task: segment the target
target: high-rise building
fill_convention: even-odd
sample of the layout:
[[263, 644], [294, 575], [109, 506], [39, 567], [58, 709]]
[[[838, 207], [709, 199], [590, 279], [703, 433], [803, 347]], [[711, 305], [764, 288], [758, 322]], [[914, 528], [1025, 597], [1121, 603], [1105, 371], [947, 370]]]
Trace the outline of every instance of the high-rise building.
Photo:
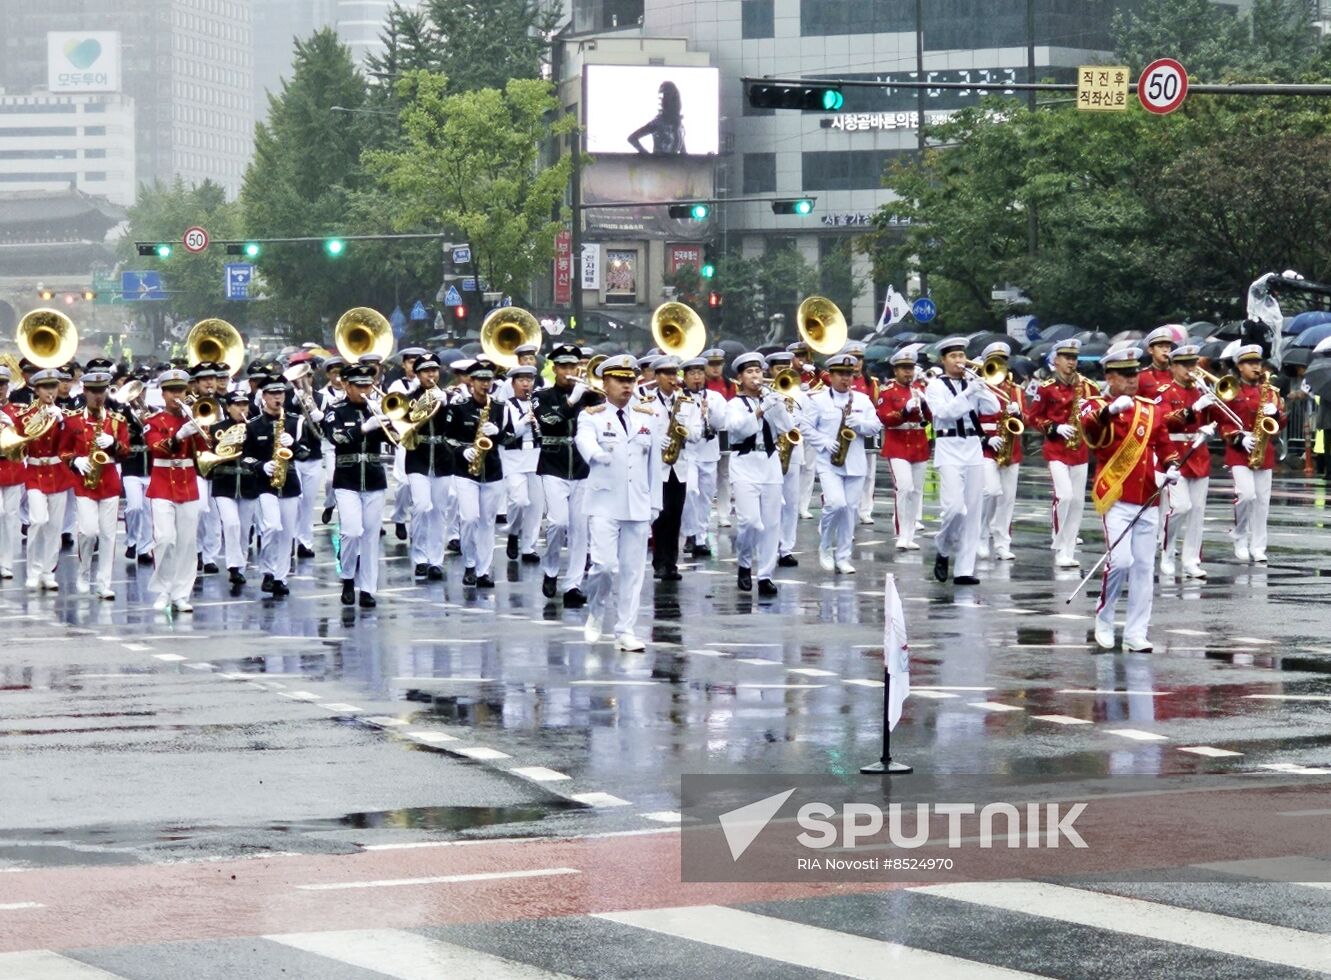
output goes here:
[[51, 90], [57, 62], [73, 60], [73, 75], [94, 50], [113, 44], [119, 63], [118, 78], [109, 83], [72, 91], [116, 91], [133, 100], [136, 119], [136, 169], [138, 181], [182, 179], [193, 184], [210, 178], [235, 195], [253, 148], [253, 53], [249, 0], [121, 0], [114, 4], [84, 0], [0, 0], [0, 85], [8, 95], [29, 95]]
[[250, 0], [254, 48], [254, 111], [256, 122], [267, 118], [268, 94], [279, 94], [283, 80], [290, 78], [295, 40], [309, 37], [320, 29], [334, 24], [335, 0]]
[[419, 0], [335, 0], [334, 21], [338, 35], [351, 49], [353, 60], [362, 65], [368, 56], [384, 53], [381, 37], [390, 9], [397, 5], [409, 10], [419, 6]]
[[133, 101], [124, 95], [111, 93], [103, 95], [62, 95], [0, 96], [0, 193], [16, 191], [58, 191], [73, 188], [88, 195], [101, 196], [122, 207], [133, 205], [136, 193], [135, 114]]

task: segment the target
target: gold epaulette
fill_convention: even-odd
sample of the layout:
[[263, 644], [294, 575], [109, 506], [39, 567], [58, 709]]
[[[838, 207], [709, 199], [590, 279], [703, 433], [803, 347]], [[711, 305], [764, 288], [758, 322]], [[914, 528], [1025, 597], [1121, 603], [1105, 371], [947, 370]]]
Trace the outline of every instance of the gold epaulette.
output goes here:
[[66, 418], [76, 417], [82, 414], [83, 409], [79, 408], [74, 409], [61, 409]]
[[635, 404], [632, 411], [639, 412], [653, 416], [657, 414], [654, 408], [639, 404]]
[[1051, 377], [1043, 380], [1040, 386], [1043, 387], [1052, 385], [1056, 383], [1058, 379], [1055, 377]]
[[584, 412], [588, 414], [596, 414], [602, 411], [606, 408], [606, 403], [602, 403], [597, 405], [586, 408]]

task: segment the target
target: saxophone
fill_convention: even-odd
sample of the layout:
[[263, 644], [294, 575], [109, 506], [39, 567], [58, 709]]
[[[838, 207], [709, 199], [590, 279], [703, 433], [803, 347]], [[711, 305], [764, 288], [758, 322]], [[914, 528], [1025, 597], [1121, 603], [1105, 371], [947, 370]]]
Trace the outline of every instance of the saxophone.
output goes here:
[[692, 404], [692, 399], [680, 392], [676, 397], [672, 406], [667, 425], [667, 439], [662, 449], [662, 459], [666, 466], [673, 466], [679, 458], [688, 435], [688, 429], [678, 421], [678, 412], [681, 405], [686, 402]]
[[[85, 489], [94, 490], [99, 486], [103, 468], [111, 462], [109, 455], [104, 451], [96, 447], [94, 440], [89, 456], [90, 467], [89, 471], [83, 478], [83, 485]], [[96, 424], [94, 431], [94, 438], [104, 430], [105, 412], [101, 418], [88, 417]]]
[[853, 402], [853, 392], [844, 409], [837, 437], [837, 441], [830, 458], [831, 465], [840, 467], [845, 464], [850, 446], [856, 437], [856, 432], [847, 425]]
[[482, 429], [488, 423], [491, 408], [493, 401], [488, 399], [479, 414], [476, 425], [476, 433], [472, 445], [476, 452], [475, 458], [468, 463], [468, 474], [473, 477], [480, 477], [484, 470], [487, 455], [493, 448], [493, 441], [482, 433]]
[[1069, 422], [1075, 429], [1074, 434], [1066, 440], [1065, 445], [1070, 450], [1076, 450], [1080, 448], [1084, 439], [1084, 432], [1080, 418], [1082, 403], [1082, 394], [1084, 379], [1079, 373], [1074, 373], [1073, 377], [1074, 397], [1070, 406]]
[[284, 447], [280, 444], [281, 437], [285, 432], [285, 411], [277, 416], [273, 426], [273, 433], [274, 449], [272, 459], [274, 467], [270, 480], [270, 485], [274, 490], [281, 491], [287, 479], [289, 464], [294, 455], [291, 449]]
[[1261, 468], [1264, 463], [1268, 443], [1279, 431], [1279, 422], [1275, 416], [1262, 414], [1262, 408], [1267, 404], [1274, 404], [1278, 405], [1278, 401], [1271, 401], [1270, 396], [1274, 394], [1278, 400], [1278, 395], [1275, 388], [1263, 379], [1254, 426], [1254, 443], [1247, 462], [1248, 467], [1255, 470]]
[[[1016, 441], [1025, 432], [1025, 425], [1017, 415], [1006, 414], [1002, 419], [999, 424], [1003, 441], [1001, 447], [995, 454], [995, 464], [1000, 468], [1012, 465]], [[1003, 392], [1002, 397], [1008, 397], [1008, 393]]]

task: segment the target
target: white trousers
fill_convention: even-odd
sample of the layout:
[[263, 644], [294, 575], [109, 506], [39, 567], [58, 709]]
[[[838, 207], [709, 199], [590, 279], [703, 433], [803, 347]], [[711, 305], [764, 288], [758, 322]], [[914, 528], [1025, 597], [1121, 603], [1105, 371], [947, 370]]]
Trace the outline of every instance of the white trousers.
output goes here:
[[722, 453], [717, 465], [716, 511], [720, 521], [729, 522], [732, 508], [732, 500], [730, 470], [731, 452], [727, 451]]
[[779, 545], [779, 555], [788, 555], [794, 552], [799, 516], [801, 469], [793, 463], [784, 475], [781, 487], [781, 503]]
[[1209, 477], [1192, 479], [1184, 478], [1169, 488], [1169, 493], [1161, 499], [1167, 508], [1164, 519], [1163, 554], [1171, 557], [1176, 542], [1182, 534], [1182, 560], [1185, 565], [1199, 565], [1203, 536], [1203, 527], [1206, 499], [1209, 487]]
[[973, 576], [983, 514], [984, 464], [964, 465], [948, 463], [936, 464], [940, 487], [940, 528], [934, 541], [939, 554], [952, 560], [951, 571], [954, 577]]
[[297, 542], [312, 550], [314, 543], [313, 529], [315, 513], [320, 495], [320, 485], [323, 474], [324, 463], [321, 457], [314, 457], [308, 460], [295, 462], [294, 466], [299, 478], [301, 489], [295, 522], [294, 535]]
[[1236, 544], [1247, 545], [1252, 556], [1265, 556], [1267, 544], [1267, 528], [1272, 488], [1273, 469], [1252, 470], [1245, 466], [1231, 466], [1234, 485], [1234, 508], [1235, 522], [1231, 536]]
[[738, 479], [732, 482], [737, 531], [735, 549], [739, 567], [751, 569], [758, 579], [769, 579], [773, 576], [778, 556], [781, 529], [782, 507], [782, 484], [757, 484]]
[[800, 513], [808, 513], [809, 509], [817, 470], [817, 453], [810, 447], [805, 450], [806, 458], [800, 470], [800, 483], [799, 506]]
[[1053, 547], [1057, 556], [1072, 558], [1075, 552], [1076, 540], [1082, 519], [1087, 482], [1088, 464], [1070, 465], [1050, 460], [1048, 464], [1053, 487], [1052, 518]]
[[506, 489], [502, 481], [484, 483], [458, 476], [454, 481], [458, 504], [458, 513], [462, 553], [466, 567], [474, 568], [478, 576], [490, 574], [493, 562], [496, 534], [496, 517]]
[[246, 569], [249, 546], [249, 532], [253, 524], [257, 501], [218, 496], [213, 498], [213, 502], [218, 511], [222, 534], [224, 558], [227, 569], [235, 568], [242, 572]]
[[508, 506], [507, 534], [518, 536], [521, 554], [534, 553], [544, 508], [544, 496], [540, 477], [534, 472], [519, 472], [506, 475], [504, 479]]
[[72, 490], [51, 494], [31, 489], [27, 492], [29, 525], [26, 554], [27, 560], [27, 579], [32, 582], [40, 576], [53, 576], [59, 557], [62, 529], [64, 525], [68, 499], [72, 494]]
[[445, 553], [445, 517], [454, 498], [453, 491], [454, 477], [412, 473], [407, 476], [411, 497], [410, 553], [413, 564], [442, 567]]
[[127, 544], [135, 547], [137, 553], [145, 553], [151, 550], [153, 534], [151, 508], [146, 495], [149, 479], [145, 477], [128, 476], [123, 478], [125, 501], [124, 513]]
[[12, 575], [21, 536], [21, 521], [20, 512], [24, 487], [21, 483], [0, 488], [0, 571]]
[[344, 579], [354, 578], [356, 588], [372, 594], [376, 591], [382, 550], [379, 531], [382, 523], [386, 491], [362, 491], [336, 489], [335, 494], [339, 526], [339, 554], [340, 576]]
[[877, 451], [872, 449], [866, 449], [867, 461], [867, 471], [864, 478], [858, 508], [858, 516], [860, 520], [867, 520], [871, 518], [875, 492], [879, 457]]
[[116, 497], [100, 500], [75, 496], [79, 572], [78, 581], [84, 584], [90, 584], [95, 550], [98, 556], [96, 584], [101, 591], [110, 590], [113, 565], [119, 501]]
[[894, 532], [897, 545], [913, 544], [916, 533], [916, 523], [922, 515], [925, 476], [927, 461], [911, 462], [901, 458], [888, 457], [889, 467], [894, 489]]
[[819, 468], [819, 477], [823, 500], [819, 524], [820, 549], [833, 551], [835, 560], [848, 561], [852, 552], [855, 527], [858, 515], [858, 504], [862, 490], [863, 476], [842, 476], [829, 469]]
[[984, 463], [985, 473], [983, 485], [981, 540], [986, 543], [991, 537], [995, 549], [1011, 549], [1011, 526], [1015, 505], [1020, 464], [1011, 464], [1005, 467], [999, 467], [994, 460], [986, 458]]
[[324, 482], [323, 508], [333, 508], [336, 504], [335, 492], [333, 484], [335, 467], [335, 452], [330, 441], [326, 441], [323, 445], [322, 458]]
[[618, 587], [618, 609], [613, 631], [616, 635], [634, 632], [639, 610], [647, 560], [647, 546], [651, 525], [646, 521], [621, 521], [593, 515], [588, 522], [592, 567], [587, 576], [588, 614], [604, 624], [611, 590]]
[[394, 482], [393, 497], [393, 508], [391, 519], [394, 523], [406, 523], [410, 515], [412, 503], [410, 487], [405, 468], [405, 450], [399, 447], [394, 449], [394, 458], [392, 473]]
[[220, 518], [212, 503], [211, 482], [201, 477], [196, 477], [199, 489], [200, 509], [197, 533], [198, 549], [204, 563], [216, 563], [222, 558], [222, 547]]
[[295, 525], [300, 505], [300, 497], [280, 498], [275, 494], [267, 493], [260, 495], [257, 501], [257, 512], [262, 544], [260, 555], [260, 569], [265, 574], [271, 574], [276, 581], [285, 582], [290, 572], [292, 549], [295, 537]]
[[[1147, 635], [1153, 600], [1155, 546], [1158, 516], [1158, 510], [1153, 506], [1144, 511], [1137, 522], [1112, 551], [1104, 567], [1101, 595], [1096, 614], [1099, 622], [1112, 628], [1115, 603], [1126, 582], [1128, 591], [1124, 633], [1125, 640], [1144, 640]], [[1103, 518], [1107, 547], [1120, 535], [1142, 508], [1138, 505], [1119, 502], [1112, 505]]]
[[701, 461], [696, 464], [696, 477], [687, 485], [685, 506], [682, 523], [682, 531], [685, 536], [705, 539], [710, 527], [711, 513], [718, 483], [718, 461]]
[[[569, 481], [555, 476], [545, 475], [542, 479], [547, 514], [546, 545], [542, 558], [543, 575], [564, 578], [563, 590], [580, 588], [584, 580], [589, 546], [589, 532], [588, 519], [583, 508], [586, 480]], [[568, 552], [567, 566], [561, 574], [561, 549], [567, 544]]]
[[154, 538], [153, 544], [154, 570], [148, 588], [151, 593], [165, 596], [173, 602], [188, 601], [195, 583], [199, 524], [203, 504], [199, 500], [177, 503], [162, 498], [150, 498]]

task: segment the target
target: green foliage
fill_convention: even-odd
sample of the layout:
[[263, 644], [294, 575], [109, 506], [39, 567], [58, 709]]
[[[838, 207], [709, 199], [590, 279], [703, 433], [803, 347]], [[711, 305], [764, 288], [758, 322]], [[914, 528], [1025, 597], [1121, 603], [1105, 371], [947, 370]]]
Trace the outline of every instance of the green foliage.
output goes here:
[[[239, 206], [226, 201], [224, 188], [209, 181], [196, 186], [187, 186], [178, 177], [170, 185], [159, 182], [141, 187], [136, 202], [128, 211], [129, 228], [118, 246], [118, 257], [128, 268], [161, 270], [169, 300], [153, 307], [159, 312], [168, 312], [176, 318], [198, 319], [208, 316], [219, 316], [229, 319], [244, 313], [245, 303], [228, 304], [223, 298], [223, 264], [228, 261], [223, 247], [214, 244], [203, 254], [191, 255], [179, 243], [185, 229], [195, 225], [205, 227], [213, 240], [237, 238], [242, 232]], [[177, 243], [169, 259], [139, 258], [135, 248], [135, 241], [159, 241]]]
[[421, 71], [409, 75], [399, 84], [411, 97], [402, 111], [403, 133], [396, 150], [370, 150], [364, 157], [368, 168], [386, 190], [382, 213], [398, 229], [443, 225], [471, 244], [474, 270], [494, 289], [519, 297], [524, 296], [533, 277], [544, 271], [553, 257], [553, 240], [562, 222], [558, 216], [572, 161], [566, 155], [553, 165], [538, 169], [538, 154], [543, 140], [573, 131], [577, 120], [561, 113], [549, 83], [534, 79], [510, 79], [503, 90], [489, 88], [449, 95], [447, 79]]
[[510, 79], [532, 79], [548, 77], [548, 62], [551, 40], [562, 20], [562, 4], [556, 0], [428, 0], [422, 5], [439, 39], [438, 71], [449, 78], [451, 91], [458, 93], [483, 89], [504, 89]]

